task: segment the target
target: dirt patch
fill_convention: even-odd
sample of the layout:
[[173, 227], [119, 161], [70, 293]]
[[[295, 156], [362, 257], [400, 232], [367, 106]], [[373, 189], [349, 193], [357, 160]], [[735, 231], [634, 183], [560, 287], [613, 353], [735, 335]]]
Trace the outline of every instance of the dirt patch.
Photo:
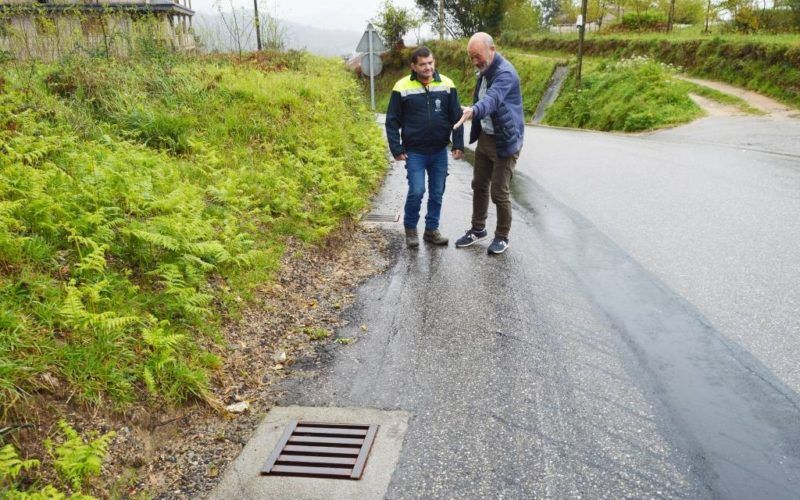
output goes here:
[[742, 116], [747, 115], [738, 106], [725, 104], [694, 94], [688, 93], [689, 97], [709, 116], [715, 117], [724, 116]]
[[749, 105], [758, 110], [774, 117], [788, 117], [795, 118], [800, 117], [800, 111], [789, 107], [775, 100], [757, 93], [727, 84], [720, 82], [680, 76], [683, 80], [714, 89], [727, 94], [733, 95], [742, 99]]
[[211, 491], [225, 468], [239, 453], [263, 417], [279, 396], [278, 383], [289, 375], [286, 369], [296, 359], [309, 359], [322, 343], [333, 341], [333, 332], [343, 324], [342, 313], [354, 300], [356, 287], [365, 280], [385, 270], [389, 264], [389, 233], [377, 227], [369, 227], [350, 222], [320, 246], [311, 248], [290, 241], [282, 263], [281, 272], [273, 284], [261, 291], [239, 321], [227, 325], [224, 332], [226, 346], [224, 367], [217, 375], [213, 391], [224, 407], [238, 403], [247, 408], [240, 413], [220, 412], [200, 403], [178, 408], [135, 407], [121, 414], [95, 408], [80, 407], [53, 395], [31, 400], [27, 406], [28, 420], [37, 422], [35, 429], [18, 431], [16, 438], [28, 456], [44, 458], [41, 472], [53, 469], [41, 444], [43, 436], [50, 434], [55, 424], [54, 415], [63, 415], [80, 433], [116, 431], [101, 477], [88, 491], [101, 498], [199, 498]]

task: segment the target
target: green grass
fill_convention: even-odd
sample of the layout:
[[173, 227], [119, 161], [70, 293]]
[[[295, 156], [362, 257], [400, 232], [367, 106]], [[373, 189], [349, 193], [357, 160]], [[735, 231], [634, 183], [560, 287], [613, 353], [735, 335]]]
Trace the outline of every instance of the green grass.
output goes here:
[[688, 97], [684, 84], [671, 78], [672, 68], [646, 58], [639, 58], [617, 61], [606, 61], [586, 66], [581, 87], [576, 90], [574, 75], [567, 80], [560, 96], [547, 112], [543, 122], [550, 125], [583, 128], [606, 131], [623, 131], [630, 132], [643, 131], [687, 122], [702, 115], [702, 111]]
[[[703, 25], [693, 25], [685, 27], [676, 27], [671, 33], [648, 31], [635, 32], [612, 31], [606, 29], [599, 31], [586, 31], [586, 40], [599, 39], [655, 40], [678, 41], [712, 39], [718, 39], [729, 42], [746, 43], [771, 43], [784, 44], [796, 46], [800, 45], [800, 33], [769, 34], [763, 33], [739, 33], [712, 26], [708, 33], [704, 32]], [[540, 32], [527, 35], [523, 38], [538, 39], [546, 39], [550, 38], [568, 40], [577, 39], [577, 33], [562, 33]], [[512, 39], [500, 39], [504, 42], [514, 44], [518, 37], [513, 35]]]
[[[688, 31], [686, 35], [657, 33], [631, 33], [593, 34], [587, 38], [584, 54], [618, 59], [639, 56], [647, 56], [680, 68], [692, 75], [726, 82], [767, 95], [795, 107], [800, 108], [800, 88], [797, 84], [800, 79], [800, 35], [749, 35], [733, 34], [700, 36]], [[540, 34], [508, 40], [515, 48], [536, 54], [549, 53], [577, 54], [577, 39], [575, 35]]]
[[[712, 89], [673, 78], [677, 68], [659, 63], [652, 59], [607, 57], [589, 54], [584, 59], [584, 85], [580, 93], [575, 92], [573, 74], [567, 81], [560, 97], [548, 112], [543, 123], [560, 126], [633, 132], [672, 126], [690, 121], [704, 114], [687, 95], [692, 92], [722, 103], [737, 106], [745, 112], [759, 114], [739, 98]], [[530, 119], [545, 91], [554, 67], [559, 64], [575, 65], [575, 55], [553, 49], [537, 50], [533, 53], [524, 49], [511, 48], [500, 50], [516, 67], [521, 79], [525, 114]], [[456, 82], [462, 103], [469, 104], [475, 80], [474, 70], [467, 58], [464, 41], [452, 41], [444, 43], [434, 42], [429, 45], [437, 59], [438, 69]], [[384, 60], [385, 72], [376, 79], [378, 110], [385, 111], [394, 81], [406, 75], [408, 50], [402, 54], [390, 54]], [[365, 90], [368, 91], [368, 83], [364, 81]]]
[[566, 64], [568, 59], [564, 57], [546, 57], [539, 55], [534, 55], [514, 50], [508, 50], [503, 53], [515, 67], [520, 77], [523, 97], [523, 106], [527, 121], [532, 119], [538, 105], [547, 88], [551, 76], [557, 64]]
[[30, 395], [43, 390], [97, 404], [106, 401], [121, 408], [149, 397], [175, 404], [192, 397], [213, 401], [208, 385], [224, 354], [220, 329], [223, 319], [234, 315], [256, 287], [273, 277], [288, 237], [314, 243], [364, 208], [386, 168], [383, 141], [354, 79], [334, 60], [271, 54], [241, 64], [225, 60], [76, 61], [55, 65], [6, 65], [0, 99], [0, 408], [5, 414]]
[[677, 83], [685, 87], [687, 93], [691, 93], [699, 95], [723, 104], [736, 106], [743, 112], [755, 115], [761, 115], [765, 113], [749, 105], [747, 102], [740, 98], [703, 85], [692, 82], [684, 81], [678, 81]]

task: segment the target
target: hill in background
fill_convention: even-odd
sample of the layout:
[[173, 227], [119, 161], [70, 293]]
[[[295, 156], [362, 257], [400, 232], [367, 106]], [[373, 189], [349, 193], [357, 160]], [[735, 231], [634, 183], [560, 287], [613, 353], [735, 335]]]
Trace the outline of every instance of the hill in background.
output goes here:
[[[302, 49], [321, 56], [340, 56], [349, 55], [353, 53], [363, 33], [349, 30], [332, 30], [313, 27], [278, 19], [278, 32], [286, 47], [292, 49]], [[202, 43], [203, 50], [209, 52], [234, 52], [238, 50], [251, 51], [256, 49], [256, 41], [255, 32], [252, 26], [252, 17], [244, 17], [241, 13], [237, 13], [239, 27], [237, 36], [236, 30], [232, 28], [232, 14], [226, 13], [224, 18], [218, 13], [197, 13], [194, 19], [194, 28]], [[262, 32], [268, 32], [266, 26]]]

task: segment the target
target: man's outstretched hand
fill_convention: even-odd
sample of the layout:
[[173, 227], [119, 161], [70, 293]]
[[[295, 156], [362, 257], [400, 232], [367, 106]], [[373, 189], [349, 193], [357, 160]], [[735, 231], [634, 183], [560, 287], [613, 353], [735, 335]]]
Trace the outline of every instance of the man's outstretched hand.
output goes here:
[[406, 161], [407, 159], [407, 154], [405, 153], [401, 153], [400, 155], [394, 156], [394, 159], [397, 161]]
[[456, 129], [465, 123], [466, 121], [471, 119], [473, 115], [473, 107], [468, 107], [462, 106], [462, 116], [460, 120], [453, 126], [453, 129]]
[[463, 157], [463, 151], [461, 150], [456, 149], [452, 150], [452, 157], [456, 160], [461, 160]]

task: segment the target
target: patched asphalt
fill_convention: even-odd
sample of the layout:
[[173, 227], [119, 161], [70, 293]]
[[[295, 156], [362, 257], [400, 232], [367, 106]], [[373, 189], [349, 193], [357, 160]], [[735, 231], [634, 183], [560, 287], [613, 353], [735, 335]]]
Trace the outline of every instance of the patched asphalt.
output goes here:
[[[664, 133], [632, 137], [530, 127], [514, 181], [514, 220], [509, 251], [499, 256], [486, 255], [487, 242], [456, 250], [452, 242], [468, 228], [471, 209], [470, 164], [451, 161], [441, 229], [452, 241], [448, 247], [403, 248], [401, 223], [383, 225], [393, 234], [396, 259], [388, 271], [363, 285], [338, 337], [355, 339], [349, 344], [332, 343], [321, 352], [321, 370], [299, 372], [287, 386], [282, 405], [358, 407], [409, 412], [406, 437], [385, 498], [570, 498], [575, 497], [796, 498], [800, 487], [800, 410], [795, 371], [800, 344], [796, 310], [800, 263], [797, 252], [800, 164], [795, 156], [793, 121], [781, 128], [789, 143], [774, 139], [749, 118], [716, 137], [712, 130], [721, 125], [708, 120]], [[393, 213], [401, 209], [405, 190], [404, 171], [401, 163], [393, 165], [372, 212]]]

